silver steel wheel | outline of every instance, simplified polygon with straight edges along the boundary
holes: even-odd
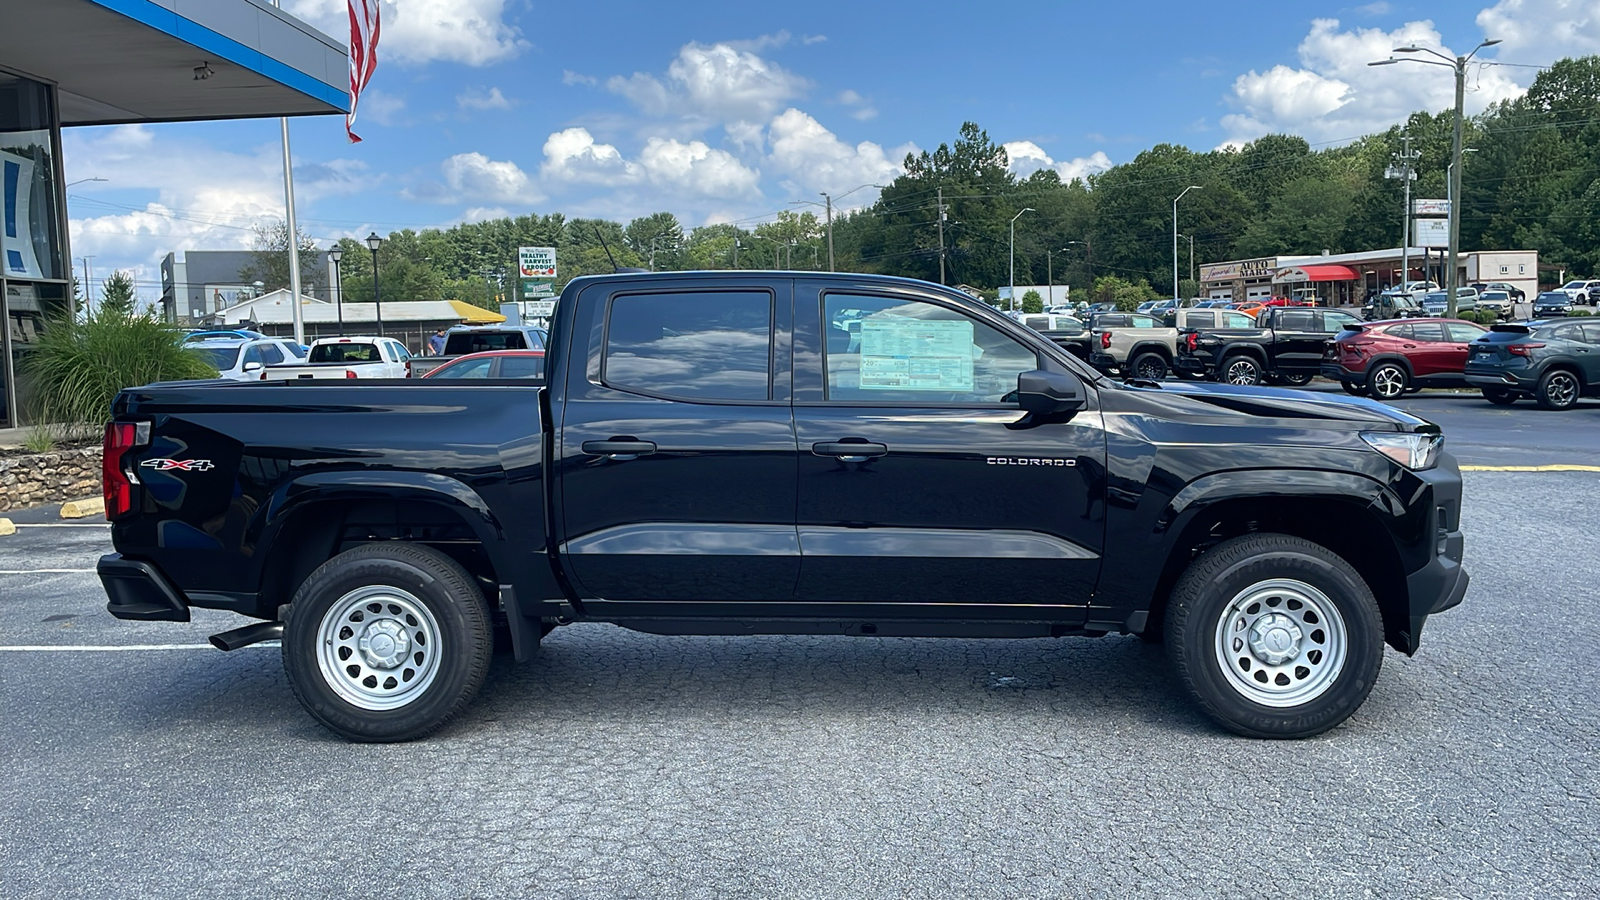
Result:
[[[318,665],[325,683],[345,701],[364,710],[393,710],[411,703],[425,692],[438,673],[440,658],[440,628],[434,616],[417,597],[401,589],[385,585],[374,585],[351,591],[333,604],[318,625]]]
[[[1397,367],[1392,365],[1383,365],[1371,374],[1371,392],[1375,397],[1386,400],[1397,398],[1404,394],[1407,386],[1405,373]]]
[[[1229,685],[1247,700],[1266,706],[1281,708],[1300,706],[1323,694],[1335,683],[1346,662],[1350,645],[1344,620],[1327,594],[1306,583],[1290,579],[1276,579],[1253,584],[1233,597],[1218,620],[1214,648],[1216,660]]]
[[[1565,407],[1575,402],[1578,391],[1578,383],[1575,377],[1565,371],[1557,371],[1549,376],[1545,390],[1546,395],[1551,405],[1559,407]]]
[[[1260,369],[1254,361],[1247,358],[1240,358],[1229,363],[1225,372],[1225,381],[1230,384],[1248,386],[1258,385],[1260,378]]]

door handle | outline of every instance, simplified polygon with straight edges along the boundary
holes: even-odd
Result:
[[[889,450],[885,444],[860,441],[815,442],[811,448],[814,455],[828,457],[835,457],[844,462],[864,462],[871,458],[886,456]]]
[[[615,461],[627,461],[656,452],[658,446],[653,442],[630,439],[610,439],[612,440],[585,441],[580,447],[585,454],[604,456]]]

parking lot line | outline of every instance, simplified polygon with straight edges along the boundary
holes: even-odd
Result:
[[[1600,466],[1594,465],[1572,464],[1553,464],[1549,465],[1520,466],[1466,465],[1459,466],[1462,471],[1521,472],[1600,472]]]
[[[0,575],[46,574],[85,573],[90,573],[98,571],[93,568],[45,568],[43,569],[13,570],[0,570]]]
[[[159,644],[137,645],[34,645],[0,646],[0,652],[112,652],[135,651],[216,650],[214,646],[208,643],[200,644]],[[276,640],[249,645],[251,647],[277,647],[281,645]]]

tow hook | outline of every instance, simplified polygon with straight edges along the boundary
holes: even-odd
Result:
[[[283,622],[260,622],[210,636],[208,641],[221,651],[231,651],[262,642],[281,638],[284,630]]]

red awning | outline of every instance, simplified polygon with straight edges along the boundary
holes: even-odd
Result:
[[[1340,265],[1326,264],[1285,267],[1276,271],[1273,281],[1279,283],[1340,281],[1358,281],[1361,276],[1351,268]]]

